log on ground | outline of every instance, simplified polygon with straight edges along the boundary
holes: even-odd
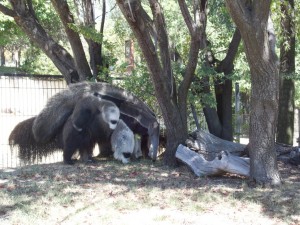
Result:
[[[188,147],[204,155],[209,160],[211,160],[215,158],[220,152],[224,151],[228,152],[233,155],[240,156],[247,154],[245,151],[246,151],[246,145],[224,140],[213,135],[208,132],[201,130],[197,130],[199,131],[196,131],[191,134],[189,139],[187,139],[186,144]]]
[[[191,150],[187,147],[179,144],[176,153],[175,157],[185,164],[194,172],[196,176],[210,176],[221,175],[225,173],[230,173],[237,174],[245,176],[249,176],[250,172],[250,162],[249,158],[239,157],[231,154],[227,151],[221,151],[214,160],[209,161],[205,159],[202,155],[195,152]]]

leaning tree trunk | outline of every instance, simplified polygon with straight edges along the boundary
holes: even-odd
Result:
[[[62,74],[66,80],[67,84],[74,83],[79,81],[79,76],[74,62],[72,57],[66,49],[65,49],[51,38],[43,28],[40,24],[36,18],[32,9],[32,5],[29,4],[29,1],[19,0],[10,0],[13,10],[10,9],[0,4],[0,11],[6,15],[13,17],[16,23],[27,35],[31,41],[35,44],[51,59],[54,64]]]
[[[245,1],[227,0],[227,7],[233,19],[241,33],[250,70],[251,76],[250,125],[249,136],[250,171],[250,176],[255,182],[265,184],[280,184],[280,176],[278,170],[275,151],[274,152],[275,140],[275,134],[277,121],[279,80],[279,72],[277,66],[277,58],[275,52],[275,37],[273,31],[269,25],[268,21],[270,8],[270,1],[254,1],[250,3]]]
[[[74,19],[72,14],[69,9],[69,7],[66,1],[62,0],[51,0],[51,1],[59,16],[63,24],[70,44],[73,52],[73,55],[76,67],[79,74],[80,81],[84,81],[92,77],[92,74],[85,54],[81,40],[79,34],[70,27],[70,25],[74,24]]]

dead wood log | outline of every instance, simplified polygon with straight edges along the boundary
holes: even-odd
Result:
[[[249,176],[250,172],[250,158],[240,156],[248,156],[247,151],[247,145],[232,142],[221,139],[203,130],[198,130],[190,135],[189,139],[186,140],[187,147],[182,145],[178,146],[175,157],[185,164],[198,176],[206,176],[221,175],[225,173],[232,173],[245,176]],[[284,146],[276,143],[275,149],[278,160],[279,160],[296,165],[300,165],[300,147]]]
[[[250,172],[250,162],[249,158],[245,158],[236,156],[231,154],[227,151],[221,151],[215,159],[211,161],[207,161],[202,155],[195,152],[191,150],[187,147],[179,144],[176,153],[175,157],[185,164],[194,172],[196,176],[206,176],[221,175],[228,172],[245,176],[249,176]]]
[[[300,164],[300,149],[298,149],[300,148],[296,149],[290,152],[289,159],[289,161],[288,162],[294,165],[299,166]]]
[[[276,145],[276,147],[277,159],[285,163],[289,163],[293,165],[298,166],[300,165],[300,149],[299,147],[285,146],[280,145]]]
[[[246,145],[232,142],[221,139],[213,135],[206,131],[201,130],[197,130],[199,131],[193,132],[190,136],[188,140],[187,138],[186,144],[188,147],[204,155],[207,160],[211,160],[215,158],[220,152],[224,151],[228,152],[233,155],[240,156],[242,156],[246,154]]]

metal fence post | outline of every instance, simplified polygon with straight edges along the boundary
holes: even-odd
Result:
[[[237,81],[235,84],[235,131],[237,142],[240,142],[241,127],[241,123],[240,106],[240,95],[239,84]]]

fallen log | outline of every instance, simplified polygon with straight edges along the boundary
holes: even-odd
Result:
[[[298,147],[282,147],[278,149],[281,151],[276,151],[277,153],[277,159],[283,161],[285,163],[289,163],[293,165],[298,166],[300,165],[300,148]]]
[[[300,164],[300,153],[299,149],[297,150],[295,150],[291,152],[289,160],[289,163],[294,165],[299,166]]]
[[[249,176],[250,168],[250,160],[248,154],[247,145],[232,142],[221,139],[203,130],[199,130],[192,133],[185,143],[188,146],[179,145],[176,152],[176,158],[185,164],[198,176],[206,176],[221,175],[225,173],[232,173],[245,176]],[[276,144],[274,151],[276,151],[277,157],[278,160],[295,165],[300,165],[300,148],[298,147],[287,146],[280,144]]]
[[[194,172],[196,176],[206,176],[221,175],[225,173],[232,173],[241,175],[245,176],[249,176],[250,172],[250,162],[249,158],[240,157],[233,155],[227,151],[221,151],[214,160],[209,161],[204,158],[203,155],[197,153],[191,150],[187,146],[179,145],[176,152],[176,158],[185,164]]]
[[[211,160],[215,158],[220,152],[224,151],[228,152],[233,155],[240,156],[242,156],[246,154],[246,149],[247,145],[236,143],[229,141],[224,140],[213,135],[206,131],[200,130],[194,132],[190,135],[189,139],[186,140],[186,144],[189,148],[198,152],[204,155],[207,160]]]

